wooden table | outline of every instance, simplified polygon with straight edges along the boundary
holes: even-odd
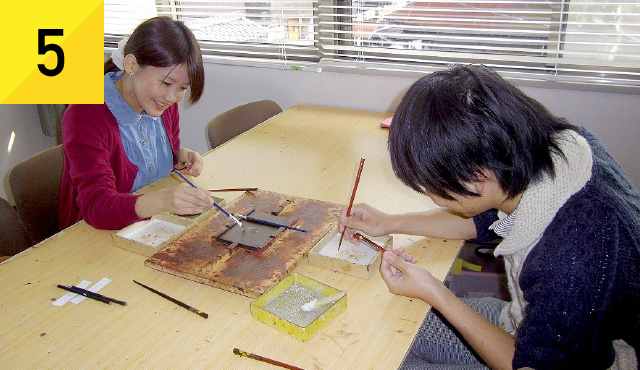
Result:
[[[348,308],[307,342],[302,342],[251,317],[248,298],[144,267],[144,257],[114,246],[111,237],[112,231],[97,230],[81,222],[0,265],[0,369],[121,369],[276,369],[271,365],[232,354],[233,347],[308,369],[394,369],[399,366],[429,308],[424,302],[390,294],[379,273],[366,280],[312,266],[305,261],[294,271],[348,292]],[[352,110],[300,105],[295,106],[207,154],[204,173],[193,181],[202,188],[255,187],[303,197],[348,204],[360,157],[366,159],[355,202],[366,202],[388,212],[408,212],[434,208],[433,203],[401,184],[392,173],[386,142],[387,132],[378,126],[390,113]],[[444,280],[460,248],[461,242],[395,235],[395,246],[404,246],[436,277]],[[55,284],[75,284],[84,279],[96,282],[104,276],[113,280],[100,293],[129,302],[126,307],[87,300],[77,305],[52,306],[52,301],[65,293]],[[210,318],[204,319],[137,286],[132,279],[145,283],[207,312]],[[172,186],[179,182],[173,176],[146,187],[144,191]],[[240,193],[221,193],[229,202]]]

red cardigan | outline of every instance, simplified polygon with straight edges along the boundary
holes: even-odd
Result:
[[[130,193],[139,168],[129,160],[123,146],[117,121],[105,104],[92,105],[82,104],[76,105],[72,104],[66,109],[62,123],[62,131],[64,154],[64,164],[61,182],[58,216],[61,230],[83,219],[92,226],[99,229],[120,229],[134,222],[142,220],[136,215],[135,204],[138,196]],[[174,164],[177,160],[177,152],[180,146],[179,133],[179,115],[176,103],[165,110],[162,116],[163,124],[174,155]]]

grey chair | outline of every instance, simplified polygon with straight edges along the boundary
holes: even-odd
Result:
[[[12,205],[6,200],[0,197],[0,261],[1,261],[22,251],[28,248],[32,245],[31,239],[29,237],[25,226]]]
[[[64,158],[62,144],[34,155],[18,164],[9,172],[9,184],[15,203],[17,212],[24,223],[31,241],[36,244],[59,231],[58,214],[59,194]]]
[[[282,108],[276,103],[270,100],[263,100],[249,103],[233,108],[215,117],[207,124],[206,129],[210,146],[213,149],[281,112]]]

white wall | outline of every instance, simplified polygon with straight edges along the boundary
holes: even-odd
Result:
[[[296,104],[311,104],[382,111],[394,111],[402,96],[415,79],[326,72],[320,73],[222,65],[207,63],[205,67],[206,83],[205,93],[199,103],[194,106],[182,104],[181,113],[182,145],[203,153],[209,150],[205,132],[205,125],[214,116],[237,105],[256,100],[269,99],[276,101],[285,109]],[[612,155],[629,175],[636,186],[640,186],[640,139],[640,94],[611,93],[526,87],[521,86],[525,92],[540,101],[555,114],[566,118],[572,123],[583,126],[600,138]]]
[[[183,146],[205,153],[209,148],[206,140],[205,125],[214,116],[235,106],[255,100],[270,99],[277,102],[285,109],[297,104],[311,104],[382,111],[393,111],[407,88],[413,83],[415,79],[325,72],[320,73],[262,68],[233,66],[205,63],[206,81],[205,93],[198,104],[190,106],[185,102],[181,103],[181,137]],[[636,185],[640,187],[640,117],[640,95],[523,87],[524,91],[542,102],[553,112],[587,128],[602,140],[612,155],[629,175]],[[42,134],[35,105],[0,105],[0,149],[3,153],[0,162],[0,174],[3,180],[0,196],[7,198],[8,190],[6,173],[15,164],[33,154],[55,145],[55,138],[47,137]],[[16,131],[16,139],[11,153],[7,153],[7,144],[12,131]]]
[[[0,196],[8,200],[13,204],[13,198],[11,197],[8,182],[8,171],[21,161],[39,152],[56,145],[56,137],[48,137],[43,134],[39,121],[37,110],[35,105],[26,105],[0,104],[0,175],[2,179],[2,186],[0,186]],[[15,132],[15,137],[13,145],[9,153],[8,146],[12,132]]]

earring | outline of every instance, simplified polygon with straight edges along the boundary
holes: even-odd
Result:
[[[132,77],[132,73],[133,72],[129,71],[129,77]]]

